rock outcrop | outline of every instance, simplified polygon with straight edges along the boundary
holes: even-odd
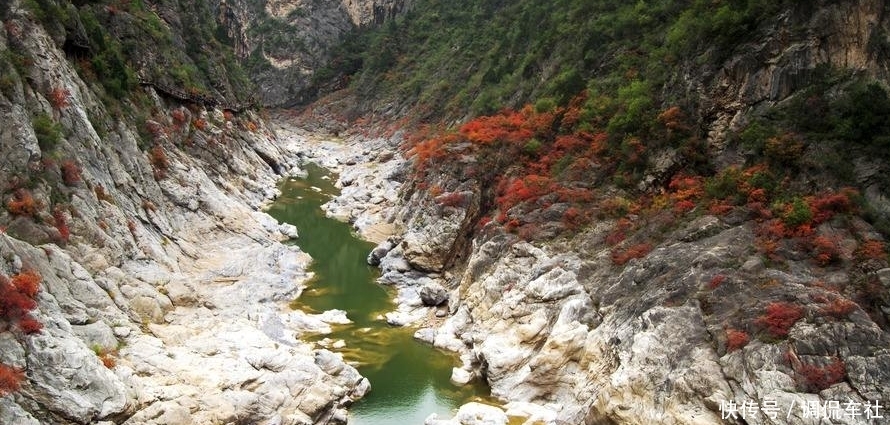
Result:
[[[276,195],[274,187],[282,171],[295,168],[295,155],[278,147],[274,136],[254,113],[225,111],[175,99],[151,86],[138,87],[130,99],[101,99],[102,87],[81,78],[72,58],[19,1],[4,6],[0,42],[3,64],[0,115],[4,124],[0,132],[0,179],[6,182],[0,216],[0,271],[4,276],[32,270],[42,277],[33,316],[44,326],[41,332],[29,335],[5,317],[0,320],[0,363],[25,371],[20,390],[0,398],[0,422],[5,424],[82,423],[173,424],[250,423],[301,424],[345,422],[345,407],[368,391],[368,383],[339,356],[300,341],[301,333],[325,331],[327,324],[345,320],[338,314],[311,316],[289,310],[286,304],[301,293],[309,256],[279,241],[298,236],[295,228],[281,225],[258,209]],[[28,59],[10,64],[7,57]]]
[[[411,0],[349,0],[335,1],[289,0],[252,1],[238,0],[215,0],[219,21],[235,44],[237,54],[247,68],[258,88],[260,98],[263,105],[279,107],[304,104],[313,99],[319,89],[318,84],[329,82],[318,79],[318,72],[329,65],[335,48],[342,42],[345,35],[358,28],[378,25],[410,8]],[[325,89],[342,88],[347,81],[330,77],[334,86]]]
[[[466,222],[480,195],[472,181],[456,181],[445,166],[417,181],[408,177],[397,213],[388,218],[404,231],[376,249],[371,259],[382,268],[381,282],[397,287],[399,310],[386,315],[389,323],[422,325],[415,337],[460,354],[461,362],[451,377],[458,384],[477,377],[487,380],[495,396],[505,401],[507,413],[550,424],[649,423],[686,424],[737,423],[873,423],[880,418],[868,417],[867,406],[890,406],[890,377],[886,372],[890,334],[887,329],[888,264],[885,253],[872,259],[856,258],[857,241],[882,240],[882,236],[860,217],[848,216],[823,223],[815,231],[835,237],[838,254],[831,268],[815,263],[802,247],[782,246],[784,261],[776,261],[755,249],[759,231],[745,212],[724,216],[703,212],[666,231],[645,257],[616,262],[607,239],[617,222],[607,217],[599,218],[579,232],[529,243],[491,223],[471,230]],[[763,110],[787,100],[828,65],[869,75],[886,84],[886,58],[870,55],[869,43],[886,43],[887,15],[883,2],[866,0],[844,3],[820,2],[811,16],[784,16],[761,42],[734,51],[721,69],[691,69],[682,76],[689,90],[702,98],[701,121],[709,130],[708,151],[718,168],[739,162],[739,153],[729,148],[725,134]],[[441,285],[448,294],[446,308],[425,308],[421,288]],[[450,207],[415,185],[469,195],[470,200]],[[864,284],[878,309],[841,302]],[[858,407],[859,416],[813,412],[814,405]],[[886,190],[871,185],[866,193],[882,214],[886,212]],[[677,165],[668,154],[665,161],[647,172],[664,172]],[[772,319],[788,324],[782,333],[765,331]],[[431,417],[428,423],[464,423],[460,417],[447,422]],[[732,406],[755,406],[744,416]],[[435,316],[447,309],[447,319],[438,322]],[[350,203],[346,198],[332,202],[342,207]]]

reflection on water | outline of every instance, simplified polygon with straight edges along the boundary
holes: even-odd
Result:
[[[377,318],[383,313],[392,310],[391,295],[384,287],[376,284],[377,270],[366,264],[366,257],[374,245],[354,237],[349,225],[326,217],[319,207],[337,192],[324,169],[311,164],[307,167],[309,178],[302,180],[289,180],[281,185],[282,195],[267,211],[277,219],[297,226],[300,234],[297,244],[314,259],[310,269],[315,275],[300,298],[292,303],[292,307],[308,312],[320,312],[332,309],[345,310],[352,324],[335,326],[332,334],[312,337],[316,341],[326,338],[346,341],[346,348],[337,349],[371,381],[372,392],[351,408],[350,424],[365,425],[403,425],[422,424],[424,419],[432,413],[448,416],[460,405],[475,398],[483,397],[489,393],[483,385],[456,387],[449,382],[451,369],[455,362],[454,357],[412,340],[413,329],[393,328]]]

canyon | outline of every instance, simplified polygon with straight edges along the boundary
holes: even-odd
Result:
[[[660,92],[684,106],[661,105],[652,127],[671,141],[686,133],[694,148],[625,136],[614,149],[596,145],[595,128],[572,127],[572,106],[525,106],[517,93],[513,107],[486,115],[442,109],[451,125],[411,121],[410,111],[429,115],[422,95],[385,92],[395,69],[377,79],[336,69],[346,55],[336,49],[356,32],[406,27],[423,13],[417,1],[313,1],[115,2],[14,0],[0,7],[0,144],[4,207],[0,215],[0,285],[7,296],[0,308],[0,424],[347,424],[351,407],[375,389],[344,345],[323,338],[362,321],[336,308],[314,311],[294,307],[313,290],[312,258],[294,243],[307,232],[268,215],[283,180],[303,178],[310,162],[332,170],[339,193],[322,207],[328,216],[350,224],[358,236],[375,244],[366,261],[381,270],[377,282],[394,295],[394,307],[374,319],[454,357],[449,385],[486,384],[493,398],[467,401],[449,418],[441,413],[424,415],[426,425],[663,423],[668,424],[746,423],[751,424],[881,423],[879,409],[890,404],[890,273],[881,221],[890,218],[886,178],[888,163],[869,146],[845,145],[844,181],[814,164],[837,148],[802,130],[760,136],[760,153],[745,145],[746,130],[787,121],[802,98],[807,111],[850,108],[860,80],[886,88],[888,15],[881,1],[819,2],[804,8],[787,7],[728,53],[705,47],[677,65]],[[585,160],[580,147],[556,148],[571,136],[599,149],[578,181],[558,181],[559,171],[546,165],[548,149]],[[612,167],[643,145],[651,148],[632,172]],[[593,93],[577,102],[608,110],[607,95]],[[33,309],[12,304],[13,290],[32,297]],[[39,291],[20,286],[21,276],[39,276]],[[707,174],[694,175],[696,153],[706,158]],[[836,418],[806,409],[835,405]],[[261,109],[306,104],[300,111]],[[621,74],[631,80],[642,70],[632,67]],[[404,51],[393,64],[411,65]],[[532,179],[522,169],[546,170]],[[768,165],[745,162],[759,154]]]

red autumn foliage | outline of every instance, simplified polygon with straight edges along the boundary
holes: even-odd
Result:
[[[526,118],[521,113],[510,110],[505,110],[496,115],[479,117],[468,122],[460,127],[460,133],[470,141],[475,143],[484,144],[489,144],[499,141],[515,143],[516,142],[528,139],[534,134],[530,129],[526,127]]]
[[[492,221],[491,217],[489,216],[485,216],[481,218],[480,218],[477,224],[477,228],[481,229],[482,228],[483,228]]]
[[[841,359],[835,358],[832,363],[824,366],[820,366],[807,364],[801,364],[797,370],[799,381],[806,390],[811,392],[816,393],[844,380],[846,376],[845,364]]]
[[[673,106],[659,114],[657,118],[668,130],[677,131],[688,131],[690,128],[686,114],[677,106]]]
[[[78,184],[82,181],[81,170],[80,168],[74,160],[69,159],[62,161],[59,167],[61,172],[63,181],[66,186],[74,186]]]
[[[679,174],[672,178],[668,186],[671,191],[671,198],[676,201],[685,200],[693,200],[702,197],[704,193],[703,179],[698,176],[691,176]]]
[[[0,364],[0,397],[2,397],[19,390],[22,381],[24,377],[24,372],[20,369],[9,366],[4,364]]]
[[[171,116],[173,123],[176,128],[181,128],[187,121],[187,117],[184,108],[176,108],[171,111]]]
[[[34,216],[37,211],[37,203],[29,191],[23,188],[19,188],[13,193],[13,197],[6,204],[7,209],[11,214],[19,216]]]
[[[612,231],[605,237],[605,241],[608,245],[613,246],[618,244],[626,239],[627,232],[633,227],[633,223],[629,219],[625,218],[620,218],[616,223]]]
[[[20,330],[24,333],[29,335],[33,334],[38,333],[42,330],[43,326],[41,323],[29,315],[24,315],[18,322],[18,326]]]
[[[23,271],[10,279],[0,275],[0,319],[17,326],[27,335],[41,331],[42,325],[28,314],[38,305],[34,299],[37,293],[40,280],[40,276],[32,271]]]
[[[812,241],[814,253],[814,257],[817,263],[821,266],[825,266],[838,259],[840,255],[840,253],[836,239],[829,238],[824,236],[816,236]]]
[[[578,208],[574,207],[569,207],[564,213],[562,219],[562,223],[569,229],[576,230],[585,224],[590,220],[587,216],[583,211]]]
[[[836,214],[847,213],[853,211],[854,205],[850,198],[857,195],[855,189],[846,188],[838,193],[828,193],[818,196],[811,197],[807,199],[811,210],[813,211],[813,223],[819,224],[829,220]]]
[[[722,216],[726,214],[731,211],[734,207],[730,204],[729,204],[724,201],[713,201],[708,207],[708,212],[713,215]]]
[[[855,310],[858,306],[856,303],[846,298],[839,297],[827,302],[826,302],[824,306],[819,310],[823,315],[838,318],[846,317]]]
[[[712,290],[717,288],[718,287],[726,280],[726,276],[722,274],[718,274],[714,276],[713,276],[709,282],[707,286],[708,288]]]
[[[202,131],[206,130],[208,125],[207,121],[201,118],[197,118],[192,121],[193,126],[198,130]]]
[[[755,322],[759,326],[763,327],[770,335],[776,338],[783,338],[787,336],[792,326],[804,316],[804,309],[795,304],[784,302],[773,302],[767,305],[765,314],[758,317]]]
[[[867,240],[858,247],[855,253],[856,258],[860,260],[883,260],[887,258],[886,247],[883,241],[875,240]]]
[[[673,209],[676,214],[679,215],[683,214],[692,210],[695,208],[695,203],[689,200],[682,200],[676,202]]]
[[[611,256],[613,264],[618,265],[623,265],[632,259],[643,258],[654,248],[650,243],[642,243],[640,244],[634,245],[623,250],[613,250]]]
[[[726,329],[726,339],[727,337],[726,347],[727,353],[738,350],[747,345],[750,340],[750,337],[748,333],[744,331],[730,328]]]
[[[52,105],[54,109],[62,109],[69,106],[69,101],[70,91],[64,88],[60,87],[55,87],[50,90],[49,96],[49,100]]]
[[[162,179],[166,177],[166,172],[169,167],[169,160],[163,148],[159,145],[155,145],[150,151],[149,160],[152,166],[153,166],[155,178],[158,180]]]
[[[27,270],[12,276],[10,280],[14,288],[20,293],[28,297],[33,299],[36,295],[38,291],[41,278],[39,274],[32,270]]]
[[[534,199],[553,191],[554,187],[552,178],[538,175],[528,175],[521,178],[516,178],[509,180],[509,182],[498,187],[498,193],[500,193],[496,200],[498,205],[502,211],[507,211],[518,203]]]
[[[145,128],[153,137],[158,138],[162,137],[165,133],[165,129],[161,124],[156,121],[152,120],[145,121]]]
[[[436,197],[435,201],[440,205],[448,207],[461,207],[465,206],[468,200],[466,194],[458,192],[449,192]]]
[[[68,224],[67,219],[62,208],[56,207],[53,211],[54,225],[59,232],[61,237],[62,241],[67,242],[70,238],[70,228]]]

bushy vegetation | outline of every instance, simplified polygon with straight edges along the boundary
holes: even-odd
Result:
[[[694,57],[698,63],[717,63],[733,52],[739,42],[784,8],[808,8],[799,2],[758,0],[731,2],[658,0],[634,2],[577,0],[496,2],[421,0],[404,16],[387,22],[382,28],[367,32],[343,46],[332,63],[336,68],[320,74],[356,73],[354,88],[368,93],[392,95],[386,101],[408,101],[422,118],[432,119],[436,116],[463,117],[468,110],[473,115],[493,113],[505,107],[518,108],[524,103],[543,101],[563,105],[586,87],[602,111],[611,117],[611,131],[643,132],[654,120],[661,104],[678,102],[684,94],[665,85],[675,77],[673,69]]]

